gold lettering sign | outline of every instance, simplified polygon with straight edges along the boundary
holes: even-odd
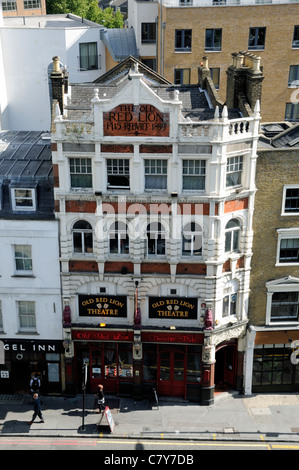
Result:
[[[155,297],[149,297],[149,318],[157,318],[180,319],[197,319],[197,298],[177,298]]]
[[[169,136],[169,113],[163,113],[153,106],[149,104],[142,104],[138,105],[128,104],[122,104],[107,112],[103,112],[104,130],[104,136],[151,136],[164,137]]]

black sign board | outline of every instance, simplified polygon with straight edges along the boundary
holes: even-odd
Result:
[[[149,297],[149,318],[179,319],[197,319],[197,305],[198,299],[194,298],[154,297]]]
[[[49,340],[7,340],[3,339],[4,349],[7,353],[9,351],[21,353],[24,352],[56,353],[60,353],[64,352],[63,343],[62,341],[54,340],[53,341]]]
[[[127,316],[127,298],[126,296],[94,295],[79,295],[79,316],[92,317],[115,317],[115,318]]]

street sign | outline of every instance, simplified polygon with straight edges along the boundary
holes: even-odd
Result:
[[[115,424],[109,407],[107,405],[105,408],[105,415],[111,431],[113,433],[114,426]]]

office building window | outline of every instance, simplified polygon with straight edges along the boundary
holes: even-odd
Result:
[[[178,52],[190,52],[191,50],[192,34],[192,30],[190,29],[185,29],[183,30],[175,30],[175,51]]]
[[[205,46],[205,50],[208,51],[221,51],[222,33],[222,29],[206,29]]]
[[[156,41],[156,23],[152,22],[154,23],[141,23],[141,41],[143,44],[146,43],[155,43]]]
[[[259,49],[261,50],[265,48],[266,27],[251,27],[249,31],[249,36],[248,49],[252,50]]]
[[[174,82],[175,84],[186,85],[190,84],[190,69],[175,69],[174,72]]]
[[[299,48],[299,25],[295,25],[294,27],[294,31],[292,45],[293,48]]]

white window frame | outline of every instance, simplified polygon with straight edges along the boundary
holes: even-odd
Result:
[[[203,258],[203,230],[201,225],[196,222],[189,222],[184,225],[182,230],[182,234],[181,241],[182,245],[181,250],[181,254],[182,258],[194,257],[198,260]],[[190,250],[187,250],[187,245],[189,245]],[[196,230],[192,230],[193,227]],[[200,245],[200,250],[199,247],[199,243]]]
[[[296,212],[289,212],[285,210],[286,198],[287,190],[290,189],[297,189],[299,192],[299,185],[295,185],[291,184],[289,185],[285,185],[283,189],[282,207],[281,211],[281,215],[284,216],[299,216],[299,210]]]
[[[129,239],[129,231],[127,222],[117,220],[110,225],[109,230],[109,257],[118,256],[125,257],[129,257],[130,250],[129,247],[130,240]],[[117,247],[117,252],[112,252],[110,244],[111,240],[115,240]],[[123,245],[122,241],[129,243],[127,247],[127,252],[121,250]]]
[[[222,312],[222,319],[226,319],[230,317],[238,317],[238,300],[239,282],[235,279],[228,281],[223,291]],[[228,314],[224,316],[224,305],[225,299],[227,299],[228,309]],[[231,314],[233,303],[236,307],[234,308],[235,312]]]
[[[242,185],[243,176],[244,164],[244,155],[236,155],[227,158],[226,171],[226,180],[225,184],[227,189],[239,187],[243,186]],[[239,175],[240,173],[240,182],[235,183],[231,184],[228,184],[227,179],[228,175]]]
[[[11,192],[12,210],[16,212],[34,212],[36,209],[36,190],[35,188],[23,187],[13,187],[15,188],[11,188]],[[32,205],[24,206],[18,205],[16,201],[20,199],[25,200],[32,201]],[[31,196],[17,196],[16,193],[18,191],[29,191],[31,192]]]
[[[275,325],[277,326],[282,325],[298,325],[298,321],[271,321],[272,297],[273,293],[280,292],[299,292],[299,279],[291,276],[287,277],[282,279],[278,279],[273,281],[266,282],[267,297],[266,308],[266,320],[265,325]]]
[[[121,190],[122,189],[127,191],[130,190],[131,181],[130,168],[130,159],[126,158],[107,158],[106,161],[107,188],[108,190],[113,189],[117,189]],[[116,176],[128,178],[129,185],[114,185],[109,182],[109,176]],[[111,161],[113,162],[112,166],[108,163]],[[122,171],[119,170],[122,166]]]
[[[278,236],[277,251],[276,256],[276,262],[275,266],[299,266],[299,262],[281,262],[280,259],[280,253],[281,241],[284,240],[299,239],[299,228],[286,228],[284,229],[279,229],[277,230]]]
[[[14,244],[13,246],[14,250],[15,270],[15,275],[32,275],[33,271],[32,250],[32,246],[28,244]],[[19,269],[17,266],[17,260],[22,260],[25,267],[26,261],[27,261],[31,263],[31,269]],[[30,256],[26,256],[24,248],[30,249]],[[23,256],[17,256],[17,246],[20,252],[21,250]]]
[[[163,192],[167,191],[168,181],[167,183],[168,175],[168,160],[160,158],[151,159],[145,158],[144,161],[144,175],[145,181],[144,183],[145,191],[163,191]],[[157,181],[164,181],[164,178],[166,178],[166,187],[152,188],[146,188],[146,180],[154,176]],[[165,172],[166,169],[166,174]]]
[[[20,300],[20,301],[15,302],[17,303],[17,308],[19,323],[19,331],[25,331],[36,332],[36,306],[35,301]],[[25,318],[26,320],[27,326],[22,325],[23,320],[25,324]],[[21,313],[21,308],[24,308],[24,312]],[[30,311],[30,308],[33,308],[33,311]],[[29,324],[32,323],[31,325]]]

